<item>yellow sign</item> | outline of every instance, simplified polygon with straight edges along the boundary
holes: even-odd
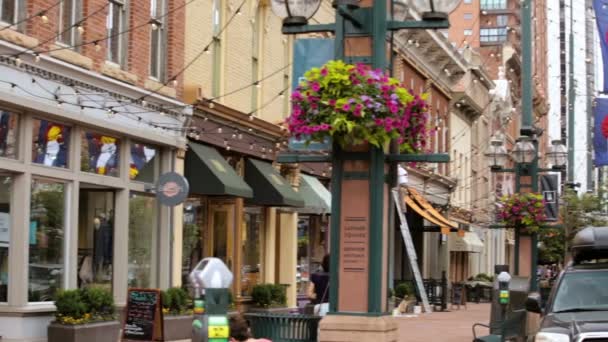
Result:
[[[208,338],[228,338],[229,336],[229,327],[227,326],[209,326],[208,329]]]

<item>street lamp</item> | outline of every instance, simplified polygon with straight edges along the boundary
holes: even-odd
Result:
[[[560,140],[553,140],[548,152],[547,153],[547,157],[549,161],[554,169],[562,169],[566,166],[568,153],[565,144]]]
[[[508,158],[508,154],[506,149],[504,146],[502,141],[498,139],[494,139],[490,141],[490,145],[484,155],[488,158],[491,164],[492,170],[499,170],[504,167],[506,163]]]
[[[308,21],[318,10],[321,4],[321,0],[271,0],[271,7],[274,14],[283,19],[283,25],[288,26],[297,26],[306,25]],[[335,2],[341,2],[340,0]]]
[[[526,136],[521,136],[523,137],[518,138],[514,148],[512,152],[513,156],[516,163],[531,163],[534,159],[536,155],[536,150],[534,145],[532,142],[531,138]]]
[[[460,4],[461,0],[409,0],[412,5],[420,12],[422,13],[422,18],[425,20],[443,20],[447,19],[450,12],[451,12]]]

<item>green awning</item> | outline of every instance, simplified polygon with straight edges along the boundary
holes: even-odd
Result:
[[[245,170],[245,180],[253,189],[253,198],[249,202],[259,205],[272,206],[279,207],[283,206],[300,207],[304,207],[304,201],[298,193],[294,191],[289,182],[282,177],[278,171],[274,169],[272,165],[268,163],[251,159],[247,159]]]
[[[299,213],[308,214],[327,214],[331,213],[331,194],[327,189],[317,178],[302,174],[298,192],[305,202],[304,208],[298,210]]]
[[[197,143],[189,142],[189,149],[186,154],[185,167],[185,174],[190,186],[190,192],[194,194],[223,196],[225,195],[248,198],[253,197],[253,191],[250,186],[246,183],[214,148]]]

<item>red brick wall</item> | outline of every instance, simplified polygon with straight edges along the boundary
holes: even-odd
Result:
[[[124,70],[138,77],[138,86],[143,86],[149,75],[150,47],[150,25],[141,25],[150,22],[150,0],[130,0],[128,16],[128,28],[132,29],[127,35],[127,55]],[[165,18],[167,30],[166,67],[168,77],[172,76],[183,68],[184,62],[185,11],[183,7]],[[86,42],[103,39],[107,36],[106,29],[106,19],[108,11],[108,7],[100,11],[107,3],[107,0],[82,0],[83,17],[98,12],[87,19],[83,26],[85,30],[81,39]],[[24,33],[37,39],[41,42],[50,40],[39,49],[46,50],[57,40],[55,36],[59,33],[58,25],[59,5],[47,13],[49,20],[45,25],[39,17],[28,21]],[[100,48],[98,52],[93,44],[83,46],[75,50],[93,60],[93,70],[99,73],[106,60],[106,40],[99,42]],[[56,3],[56,0],[32,0],[27,2],[27,15],[32,16]],[[186,0],[166,0],[170,11],[184,4]],[[182,87],[182,77],[178,77],[177,96],[181,97]]]

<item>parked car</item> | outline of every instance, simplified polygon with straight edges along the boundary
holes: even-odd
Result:
[[[540,294],[531,294],[526,301],[526,309],[531,312],[540,313],[542,317],[539,330],[534,338],[535,342],[577,342],[608,341],[608,227],[589,227],[579,232],[575,237],[571,246],[573,259],[560,275],[550,294],[544,310],[541,307]]]

